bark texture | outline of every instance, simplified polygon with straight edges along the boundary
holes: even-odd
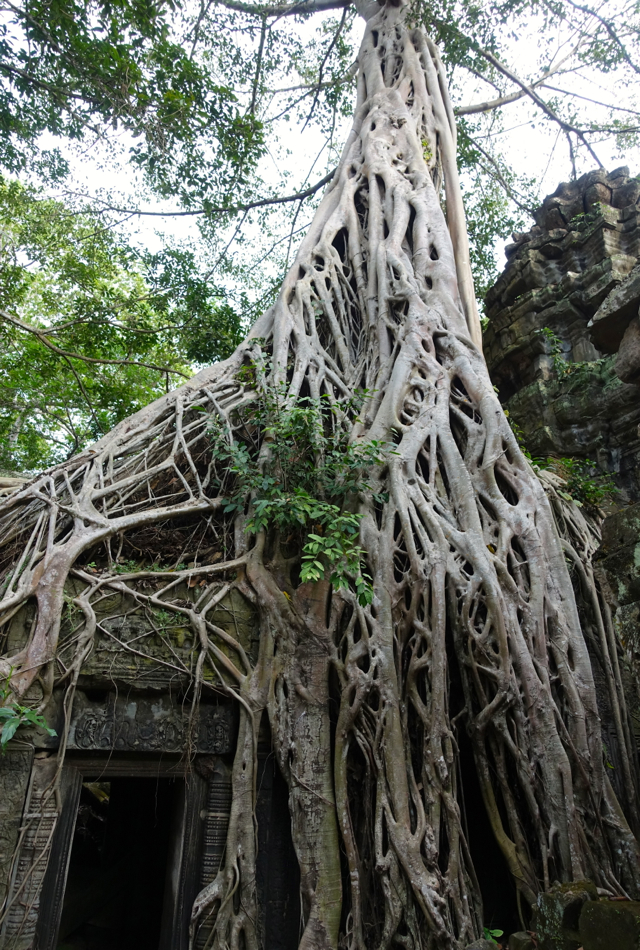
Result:
[[[615,893],[639,893],[637,844],[606,778],[593,676],[563,549],[544,490],[516,443],[490,382],[482,353],[455,162],[455,127],[438,52],[424,32],[410,23],[406,6],[369,4],[360,11],[368,22],[361,50],[355,122],[341,160],[274,307],[264,315],[235,354],[125,422],[80,456],[49,471],[4,503],[2,510],[4,588],[0,608],[4,627],[27,602],[38,606],[25,648],[1,661],[21,696],[40,678],[45,697],[55,680],[74,684],[96,634],[95,604],[111,590],[132,591],[137,603],[180,614],[192,628],[199,648],[193,668],[178,669],[194,682],[193,699],[213,684],[240,704],[240,732],[233,770],[233,802],[225,859],[216,880],[198,896],[193,913],[194,940],[202,921],[214,922],[210,947],[257,950],[255,808],[257,737],[262,712],[267,711],[278,762],[289,786],[292,834],[300,867],[302,908],[301,950],[463,947],[482,933],[482,901],[465,833],[458,736],[467,730],[488,819],[520,894],[529,903],[554,880],[591,879]],[[395,451],[375,477],[386,502],[360,494],[361,540],[375,592],[372,604],[362,608],[352,591],[296,583],[295,558],[276,534],[246,535],[243,515],[228,514],[208,431],[213,416],[236,441],[244,439],[243,415],[261,385],[286,392],[285,405],[303,396],[331,402],[333,424],[344,428],[351,440],[393,439]],[[199,567],[117,573],[115,555],[129,544],[144,552],[154,530],[171,531],[171,525],[193,528],[191,548],[207,552]],[[261,628],[256,659],[210,619],[211,610],[234,586],[256,606]],[[74,603],[81,610],[69,662],[61,663],[59,639],[68,574],[86,586]],[[105,551],[105,568],[97,575],[87,568],[88,552]],[[358,416],[348,406],[357,389],[370,393]],[[201,595],[189,602],[179,591],[196,579]],[[242,370],[261,366],[267,355],[268,378]],[[438,200],[443,172],[448,221]]]

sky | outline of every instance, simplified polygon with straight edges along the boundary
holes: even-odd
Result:
[[[558,127],[548,122],[527,97],[486,118],[477,140],[483,146],[499,147],[507,161],[533,181],[533,188],[541,198],[554,191],[559,183],[571,176],[571,163],[566,139]],[[275,134],[274,145],[262,161],[260,172],[266,186],[278,188],[281,193],[292,193],[319,180],[334,166],[341,146],[347,138],[350,120],[339,117],[334,131],[333,148],[329,148],[318,128],[312,125],[303,130],[301,123],[282,117],[271,124]],[[97,196],[117,206],[152,208],[155,212],[176,210],[176,202],[150,199],[130,165],[122,163],[132,142],[124,135],[119,139],[120,155],[110,155],[94,145],[81,153],[70,154],[74,181],[66,188],[76,194]],[[545,33],[541,18],[533,17],[508,38],[508,49],[520,75],[529,81],[539,75],[542,35],[547,56],[558,64],[575,45],[576,36]],[[574,100],[586,116],[598,119],[606,114],[599,102],[615,106],[621,99],[614,75],[605,80],[592,71],[576,71],[573,62],[569,62],[570,71],[560,73],[548,81],[557,90],[568,90],[582,98]],[[301,208],[292,238],[289,234],[291,223],[283,223],[270,242],[263,242],[259,226],[255,223],[247,229],[247,242],[242,248],[235,243],[228,253],[254,255],[261,276],[282,263],[282,252],[288,247],[292,255],[314,210],[309,202]],[[122,215],[120,227],[141,245],[156,251],[167,239],[181,245],[198,241],[197,221],[191,217],[151,217]],[[453,105],[463,105],[495,98],[495,89],[472,76],[453,73],[451,85]],[[608,171],[626,163],[633,173],[640,173],[640,151],[634,146],[621,155],[609,140],[595,147],[599,158]],[[309,40],[331,14],[319,14],[296,27]],[[577,174],[594,169],[596,161],[582,149],[577,156]],[[496,240],[496,261],[500,269],[504,262],[503,247],[511,238],[507,233]],[[634,87],[624,92],[625,104],[638,109]],[[272,85],[281,89],[293,80],[284,70]],[[275,96],[270,107],[272,115],[278,112],[282,100]],[[362,34],[363,20],[354,27],[355,34]],[[561,94],[545,88],[545,98]],[[276,240],[275,250],[268,251]]]

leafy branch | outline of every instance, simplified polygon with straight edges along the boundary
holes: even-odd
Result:
[[[300,397],[292,404],[286,399],[286,387],[264,386],[243,419],[244,440],[231,440],[228,430],[217,419],[212,425],[213,456],[223,474],[219,484],[220,492],[230,491],[223,511],[246,516],[245,530],[252,535],[275,528],[286,542],[297,538],[300,546],[300,581],[316,582],[327,576],[335,589],[353,589],[361,606],[370,603],[373,595],[370,578],[363,570],[363,551],[359,544],[359,532],[362,515],[353,510],[360,494],[373,492],[366,475],[384,462],[389,452],[387,444],[376,440],[350,443],[340,421],[347,414],[353,415],[367,393],[363,391],[347,403],[332,403],[326,395],[319,398]],[[241,370],[252,380],[255,366]],[[382,503],[387,496],[373,493],[373,499]]]

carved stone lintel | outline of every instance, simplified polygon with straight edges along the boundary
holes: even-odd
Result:
[[[134,752],[183,752],[191,742],[195,752],[218,755],[232,752],[235,746],[236,720],[235,709],[230,705],[217,706],[201,705],[191,726],[189,720],[190,707],[179,705],[166,696],[157,698],[123,697],[110,693],[106,701],[94,702],[79,692],[74,705],[67,748],[77,750],[96,750]]]

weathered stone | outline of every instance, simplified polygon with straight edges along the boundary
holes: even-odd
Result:
[[[4,756],[0,773],[0,905],[4,901],[7,891],[11,863],[17,841],[23,814],[24,802],[31,769],[33,751],[9,750]]]
[[[598,900],[596,886],[587,880],[568,884],[556,884],[549,891],[538,896],[536,920],[536,934],[540,950],[578,950],[581,942],[578,930],[580,915],[585,902]]]
[[[200,705],[190,734],[190,710],[164,696],[152,699],[135,696],[122,697],[112,693],[104,700],[93,702],[79,691],[75,700],[69,732],[68,748],[85,751],[96,750],[148,752],[152,751],[179,752],[188,747],[190,739],[196,752],[218,755],[232,752],[235,746],[236,726],[236,710],[232,705]]]
[[[613,473],[621,493],[617,500],[622,503],[640,499],[640,404],[632,370],[623,384],[614,371],[615,354],[630,322],[637,315],[640,296],[640,208],[636,203],[638,184],[623,167],[609,174],[602,169],[560,185],[535,214],[537,225],[527,233],[514,234],[504,272],[486,296],[485,307],[489,322],[482,341],[491,376],[513,421],[520,427],[527,447],[534,456],[570,456],[591,461],[603,472]],[[555,334],[556,342],[549,340],[546,329]],[[561,353],[555,352],[558,339]]]
[[[579,922],[580,934],[584,950],[640,950],[640,902],[624,901],[600,901],[587,904],[583,907]]]
[[[640,385],[640,319],[636,316],[629,324],[622,339],[616,360],[615,369],[616,373],[623,382]]]
[[[617,352],[626,329],[633,318],[637,315],[640,304],[640,264],[631,271],[628,277],[608,295],[606,299],[596,312],[588,325],[591,331],[591,338],[595,346],[604,352],[610,353]]]
[[[533,940],[529,933],[525,931],[510,934],[508,946],[508,950],[535,950],[535,945]]]
[[[628,605],[640,600],[640,503],[620,510],[606,518],[602,526],[602,542],[598,555],[599,565],[606,573],[611,591],[618,606]]]
[[[484,938],[481,938],[466,946],[465,950],[496,950],[496,943]]]
[[[584,193],[585,211],[590,211],[596,205],[600,203],[610,204],[612,199],[612,188],[601,182],[596,182],[586,188]]]

